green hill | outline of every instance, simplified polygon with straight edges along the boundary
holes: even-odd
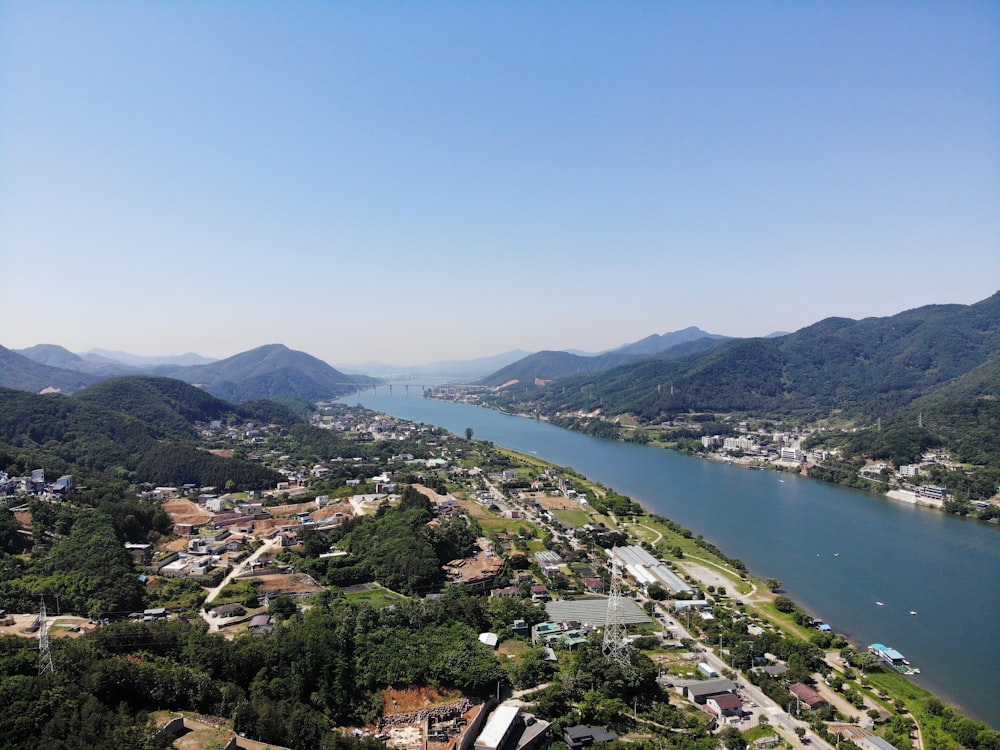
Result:
[[[181,367],[157,367],[157,374],[180,379],[199,386],[220,398],[237,403],[257,399],[293,394],[313,401],[331,398],[351,392],[360,381],[344,374],[320,360],[305,353],[292,350],[279,343],[256,348],[210,364]]]
[[[545,388],[518,387],[516,394],[499,394],[494,402],[502,407],[534,410],[551,415],[567,411],[600,409],[605,416],[631,414],[650,422],[689,412],[739,412],[813,419],[836,413],[870,419],[895,413],[915,399],[979,367],[1000,352],[1000,293],[973,305],[931,305],[888,317],[859,320],[832,317],[784,337],[726,341],[708,351],[682,357],[646,359],[596,373],[565,378]]]
[[[83,479],[164,483],[182,475],[186,482],[222,486],[230,479],[238,489],[260,489],[274,486],[282,476],[251,462],[214,456],[183,441],[194,435],[189,419],[196,413],[211,413],[223,403],[185,384],[157,379],[126,378],[80,396],[42,395],[0,388],[0,469],[19,474],[41,467],[49,474],[71,473]],[[118,409],[104,404],[119,396]],[[171,408],[165,393],[174,399],[175,406]],[[228,413],[237,413],[231,404]]]
[[[717,348],[726,338],[703,333],[696,327],[672,334],[655,335],[613,351],[591,356],[580,355],[562,351],[544,351],[529,355],[495,372],[478,382],[484,385],[497,386],[513,383],[534,385],[537,380],[558,380],[581,374],[602,372],[647,358],[673,359]],[[704,334],[696,338],[690,338],[700,333]]]
[[[257,421],[282,424],[288,426],[301,420],[290,408],[268,401],[259,401],[236,405],[179,380],[161,377],[127,376],[100,382],[73,395],[75,399],[127,414],[149,424],[164,435],[180,438],[195,436],[194,421],[206,422],[236,418],[246,421]]]

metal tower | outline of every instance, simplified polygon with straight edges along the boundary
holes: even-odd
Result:
[[[622,604],[623,600],[621,590],[622,580],[620,560],[616,557],[611,557],[611,582],[607,608],[606,622],[603,639],[603,652],[605,657],[616,662],[624,669],[628,669],[631,664],[626,642],[626,630],[622,615]]]
[[[44,598],[42,598],[41,602],[39,618],[39,652],[38,675],[41,676],[54,670],[49,641]]]

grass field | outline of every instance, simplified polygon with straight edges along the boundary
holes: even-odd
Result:
[[[591,523],[591,519],[588,513],[581,510],[557,509],[552,511],[553,514],[563,525],[575,528]]]
[[[479,523],[484,532],[503,532],[516,534],[520,528],[531,529],[538,531],[537,527],[523,519],[511,519],[500,517],[487,518],[479,519]]]

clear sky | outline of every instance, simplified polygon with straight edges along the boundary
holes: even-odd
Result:
[[[0,2],[0,344],[12,349],[53,342],[78,352],[97,347],[148,355],[187,352],[222,358],[267,343],[282,343],[334,363],[381,362],[408,364],[494,355],[515,348],[600,350],[691,325],[735,337],[797,329],[828,316],[882,316],[929,303],[972,303],[1000,290],[1000,5],[992,0],[923,2],[557,2]]]

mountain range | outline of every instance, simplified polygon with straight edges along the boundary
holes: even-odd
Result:
[[[671,358],[710,349],[727,340],[727,337],[708,333],[696,327],[690,327],[680,331],[659,335],[655,334],[633,343],[599,354],[591,355],[559,351],[547,351],[535,353],[508,365],[480,380],[480,384],[497,387],[514,382],[541,384],[578,374],[604,371],[652,356]]]
[[[501,408],[527,409],[543,414],[600,409],[605,416],[628,414],[650,422],[684,412],[741,412],[812,420],[836,414],[869,418],[892,415],[913,402],[946,388],[962,390],[961,378],[981,378],[982,367],[1000,355],[1000,297],[999,293],[972,305],[929,305],[882,318],[828,318],[790,334],[750,339],[728,338],[693,327],[651,336],[597,355],[585,356],[564,351],[514,352],[476,360],[441,362],[414,369],[412,375],[473,373],[500,366],[478,382],[498,389],[488,402]],[[337,397],[376,380],[364,375],[349,375],[308,354],[273,343],[214,362],[189,354],[183,357],[203,360],[198,364],[136,364],[115,361],[93,351],[81,357],[55,345],[39,345],[18,352],[0,347],[0,386],[37,392],[50,388],[72,393],[107,378],[138,373],[178,379],[233,403],[291,395],[310,401]]]
[[[279,344],[270,344],[221,360],[192,365],[164,364],[141,367],[111,362],[94,362],[55,345],[39,345],[19,352],[0,347],[0,387],[39,392],[46,388],[71,393],[104,379],[126,375],[143,374],[174,378],[195,385],[220,398],[238,403],[287,395],[292,395],[312,401],[336,397],[352,391],[372,380],[363,376],[348,376],[313,356],[293,350]]]
[[[746,339],[701,339],[676,346],[660,354],[586,372],[552,376],[554,384],[538,385],[543,379],[536,374],[518,378],[517,386],[493,396],[492,405],[547,414],[600,411],[606,416],[631,414],[648,423],[689,412],[737,412],[776,416],[790,415],[809,420],[840,414],[871,419],[893,414],[917,399],[968,378],[983,382],[982,368],[1000,355],[1000,297],[999,293],[972,305],[929,305],[888,317],[863,319],[829,318],[782,337]],[[509,382],[525,360],[487,378],[487,383]],[[685,351],[683,347],[695,347],[701,351]]]

